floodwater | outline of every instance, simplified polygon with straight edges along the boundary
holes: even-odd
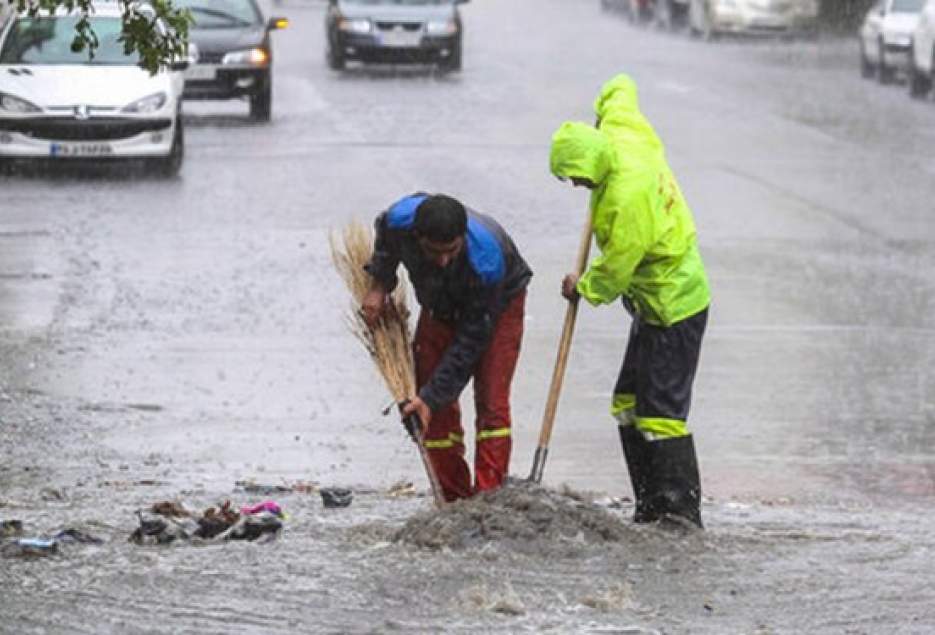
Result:
[[[0,178],[0,520],[22,520],[26,536],[48,536],[70,526],[103,539],[103,544],[66,544],[47,557],[0,556],[0,632],[187,632],[926,633],[935,631],[935,281],[935,160],[935,103],[910,101],[904,86],[882,87],[859,78],[854,41],[705,43],[633,28],[589,0],[525,0],[465,4],[465,71],[448,77],[423,69],[354,68],[339,76],[323,65],[323,3],[296,0],[275,6],[293,25],[277,34],[273,123],[251,125],[244,104],[187,104],[188,154],[181,178],[171,182],[99,173],[61,176],[42,171]],[[542,490],[518,483],[492,496],[433,511],[417,455],[395,418],[379,415],[389,398],[343,321],[347,296],[330,264],[327,234],[352,218],[367,220],[397,197],[417,189],[448,192],[502,220],[536,272],[529,295],[525,343],[514,388],[514,476],[529,471],[564,311],[558,282],[573,262],[587,197],[547,174],[549,136],[563,119],[591,120],[590,104],[602,82],[621,70],[632,74],[695,214],[714,297],[692,412],[704,490],[705,532],[630,524],[630,490],[607,406],[629,323],[619,307],[582,307]],[[141,547],[126,540],[138,523],[134,511],[168,499],[198,510],[229,500],[238,506],[275,498],[290,516],[279,539],[270,543],[191,541]],[[311,485],[352,487],[355,499],[347,509],[325,509]],[[284,487],[268,494],[236,486],[245,481]]]

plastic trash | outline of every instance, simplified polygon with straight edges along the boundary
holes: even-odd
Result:
[[[63,544],[70,543],[95,544],[101,544],[105,541],[101,539],[73,528],[69,528],[58,532],[54,535],[53,540]]]
[[[168,544],[180,538],[187,539],[194,533],[197,528],[194,522],[189,519],[179,520],[137,510],[139,525],[130,536],[131,541],[141,545],[148,544]]]
[[[23,523],[19,520],[7,520],[5,521],[0,521],[0,538],[6,538],[23,536]]]
[[[262,512],[267,512],[279,517],[284,517],[284,514],[279,504],[271,500],[267,500],[255,505],[241,507],[240,511],[242,515],[253,515]]]
[[[52,555],[58,552],[58,545],[57,541],[53,539],[35,538],[21,538],[3,545],[2,550],[4,556],[11,557],[39,557]]]
[[[240,521],[219,537],[226,540],[242,540],[253,541],[265,537],[272,539],[276,537],[282,529],[283,525],[280,519],[280,515],[269,511],[260,511],[253,514],[243,516]]]
[[[325,508],[340,508],[347,507],[351,504],[353,497],[351,490],[342,488],[321,488],[320,493]]]
[[[203,516],[197,520],[198,528],[194,535],[203,538],[213,538],[225,532],[236,524],[240,519],[240,515],[232,509],[230,501],[226,501],[218,508],[211,507],[204,511]]]

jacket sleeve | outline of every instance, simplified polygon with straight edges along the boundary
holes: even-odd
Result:
[[[388,292],[393,291],[398,283],[397,270],[400,262],[399,243],[398,239],[387,226],[387,213],[385,212],[379,215],[375,221],[375,235],[373,252],[370,260],[363,268]]]
[[[457,324],[454,338],[428,382],[419,390],[419,396],[434,412],[457,399],[466,386],[475,370],[479,360],[489,345],[496,321],[499,314],[497,310],[502,292],[502,284],[494,287],[482,287]]]
[[[601,249],[601,255],[592,260],[588,269],[578,281],[577,288],[580,295],[593,305],[609,304],[627,293],[634,273],[650,245],[650,229],[642,219],[632,211],[638,206],[632,205],[617,206],[601,214],[609,228],[608,234]]]

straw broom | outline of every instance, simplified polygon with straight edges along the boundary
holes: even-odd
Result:
[[[372,277],[363,267],[372,258],[373,232],[359,221],[353,221],[344,227],[340,240],[331,232],[330,241],[333,264],[351,294],[352,310],[347,318],[348,327],[370,355],[394,400],[400,405],[417,393],[408,316],[407,298],[408,284],[402,276],[396,288],[390,295],[390,301],[382,320],[372,328],[367,324],[359,310],[364,297],[371,287]],[[423,443],[421,425],[415,433],[415,440],[428,477],[436,505],[440,506],[444,503],[439,483]]]

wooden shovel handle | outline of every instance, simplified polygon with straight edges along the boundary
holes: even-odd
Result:
[[[552,432],[560,394],[568,358],[577,315],[578,300],[569,301],[566,313],[557,356],[542,422],[536,455],[531,479],[537,482],[541,480],[542,468]],[[576,273],[580,276],[586,267],[590,251],[592,225],[589,213],[580,242],[576,264]]]

